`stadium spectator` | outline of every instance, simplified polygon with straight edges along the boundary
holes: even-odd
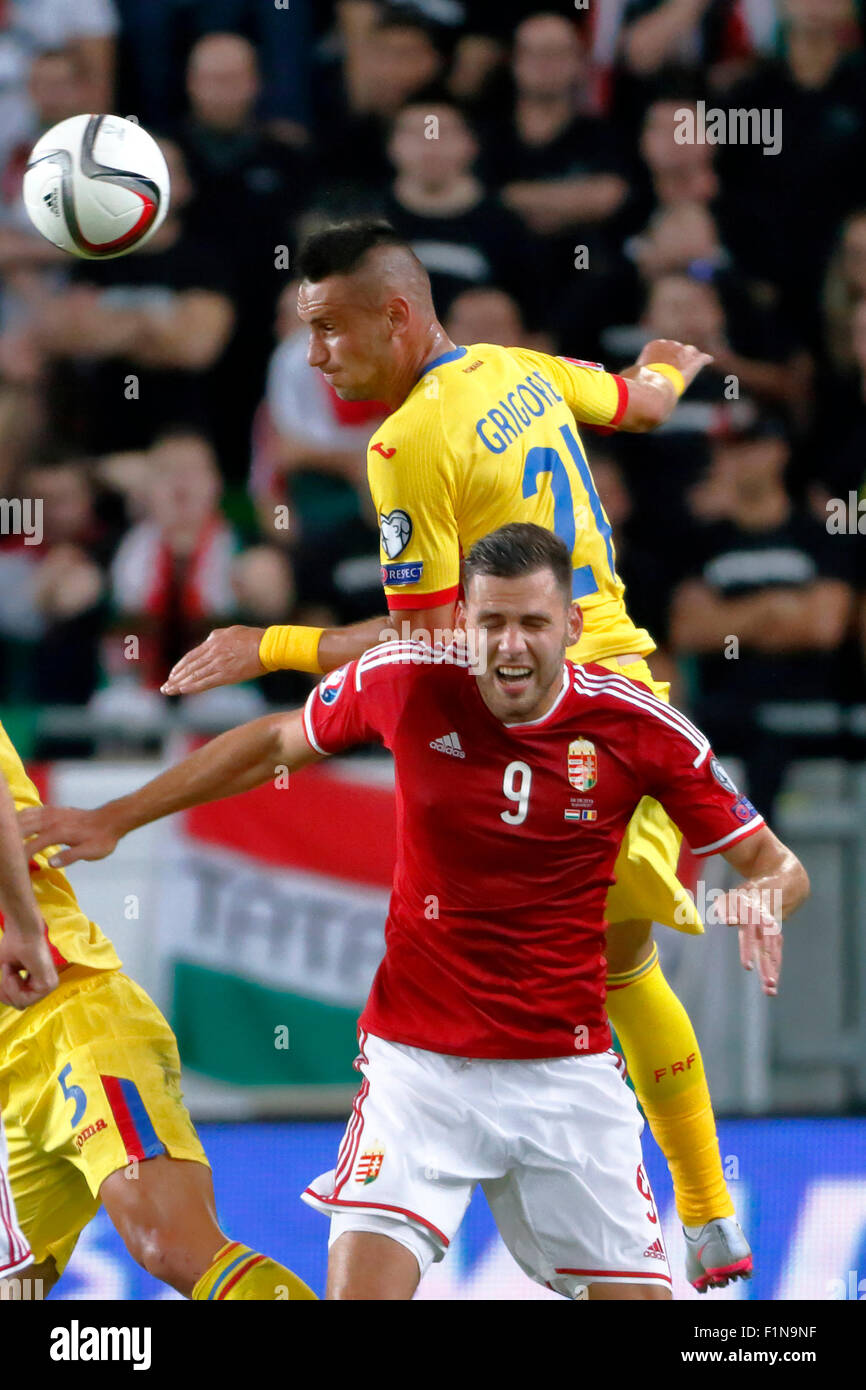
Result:
[[[167,218],[155,235],[134,255],[118,259],[76,262],[69,289],[34,302],[29,331],[36,345],[52,365],[48,395],[56,432],[94,454],[148,445],[155,434],[172,422],[183,422],[206,428],[214,418],[213,370],[225,350],[234,326],[233,288],[218,255],[187,227],[186,212],[192,191],[181,154],[172,141],[162,142],[172,178],[172,204]]]
[[[639,327],[644,338],[667,337],[699,343],[705,351],[713,353],[714,359],[693,395],[694,402],[703,399],[712,404],[715,413],[705,415],[705,427],[710,433],[735,432],[747,402],[760,401],[773,406],[793,406],[802,387],[802,375],[791,368],[793,354],[780,335],[769,346],[775,354],[762,359],[748,354],[755,337],[731,345],[732,333],[722,290],[713,280],[682,273],[667,273],[652,281]],[[754,404],[747,413],[754,414]],[[693,335],[682,339],[682,333]]]
[[[855,212],[844,221],[823,284],[814,419],[809,439],[799,455],[797,473],[798,481],[807,491],[816,513],[823,519],[828,499],[859,488],[863,480],[863,459],[866,446],[866,288],[866,211]]]
[[[457,344],[489,343],[505,346],[521,346],[536,350],[550,351],[550,344],[543,339],[543,335],[528,332],[519,304],[506,290],[491,285],[463,290],[453,301],[443,322],[448,336]]]
[[[774,0],[753,0],[746,6],[735,0],[628,0],[621,46],[623,64],[629,72],[641,78],[657,77],[667,67],[674,65],[692,65],[708,69],[717,81],[728,79],[758,54],[772,52],[777,18]]]
[[[817,309],[822,275],[840,219],[863,202],[862,170],[866,164],[866,67],[854,0],[781,0],[784,52],[781,60],[769,61],[725,95],[729,107],[766,112],[783,128],[777,152],[765,156],[766,140],[720,147],[719,167],[722,174],[730,245],[746,271],[773,280],[784,288],[801,322],[808,321],[810,343],[817,324]]]
[[[200,39],[191,51],[187,67],[189,112],[178,133],[196,195],[188,211],[190,234],[213,244],[232,278],[236,315],[235,333],[214,375],[215,435],[220,441],[221,459],[232,480],[240,482],[246,471],[245,454],[251,423],[267,362],[275,300],[281,290],[294,246],[294,224],[310,189],[310,173],[305,154],[270,135],[254,115],[262,87],[256,50],[246,38],[232,33],[214,33]]]
[[[411,245],[431,276],[434,302],[443,315],[456,295],[468,286],[496,283],[538,311],[542,297],[538,271],[541,256],[519,218],[490,196],[473,170],[479,146],[463,114],[452,104],[438,101],[410,103],[395,118],[387,150],[397,175],[381,205],[385,218]]]
[[[606,123],[583,111],[587,66],[580,33],[573,21],[555,13],[540,13],[524,20],[516,29],[512,64],[515,98],[510,120],[489,133],[484,147],[491,186],[498,188],[505,203],[517,213],[532,232],[551,238],[606,223],[622,206],[627,195],[623,157]]]
[[[316,121],[319,149],[319,201],[325,200],[331,212],[346,210],[371,190],[383,188],[392,176],[385,149],[389,127],[398,111],[415,97],[434,86],[444,75],[446,64],[441,31],[410,10],[371,12],[346,44],[343,64],[337,84],[324,78],[318,85]]]
[[[55,49],[36,54],[31,63],[27,85],[30,107],[28,125],[21,138],[9,151],[6,161],[0,172],[0,228],[14,227],[28,234],[26,240],[19,238],[28,253],[27,260],[37,259],[35,243],[40,242],[56,259],[60,259],[57,250],[36,234],[26,215],[21,198],[22,183],[30,152],[35,141],[53,125],[80,112],[83,107],[83,89],[78,61],[72,49]],[[10,263],[10,249],[5,238],[0,244],[0,266],[7,268]]]
[[[636,623],[648,630],[658,647],[652,655],[652,668],[655,679],[671,682],[674,703],[680,698],[680,675],[675,661],[667,647],[669,601],[672,584],[675,577],[674,554],[668,547],[655,545],[637,508],[619,459],[619,441],[611,437],[601,441],[591,441],[588,453],[594,483],[606,515],[611,525],[618,575],[625,585],[628,608]]]
[[[659,545],[671,544],[692,523],[686,508],[686,492],[700,480],[710,464],[710,446],[712,438],[738,434],[755,424],[759,416],[758,404],[745,392],[708,367],[697,380],[668,422],[652,434],[633,438],[623,456],[630,488],[643,521],[652,527]],[[694,280],[684,274],[665,274],[651,283],[642,317],[635,324],[602,332],[602,354],[607,360],[632,361],[644,343],[658,337],[695,342],[708,352],[726,341],[726,317],[720,297],[713,284]]]
[[[0,334],[0,488],[5,492],[10,481],[33,456],[39,444],[46,436],[46,411],[43,387],[44,363],[42,355],[28,332],[12,328]]]
[[[829,536],[827,528],[793,503],[784,484],[790,449],[784,434],[762,427],[749,438],[719,445],[718,467],[728,474],[730,515],[724,522],[682,534],[682,545],[688,550],[683,579],[673,594],[670,629],[672,646],[682,655],[696,656],[699,691],[693,710],[720,755],[735,751],[746,761],[749,795],[771,810],[782,783],[785,769],[798,744],[791,732],[781,731],[774,708],[801,702],[844,700],[850,695],[846,641],[852,616],[851,554],[844,537]],[[799,722],[804,735],[812,729],[808,711]]]
[[[667,272],[683,272],[706,278],[729,267],[732,259],[724,244],[715,219],[709,207],[702,203],[678,202],[671,206],[657,208],[644,230],[626,243],[625,250],[646,282]]]
[[[40,507],[39,544],[29,544],[23,535],[5,543],[0,555],[0,634],[7,644],[4,651],[10,671],[17,667],[17,680],[5,695],[51,705],[85,703],[96,687],[99,669],[99,644],[106,617],[105,567],[112,547],[112,533],[97,513],[89,468],[85,460],[64,458],[26,468],[18,488],[23,505]]]
[[[850,492],[866,495],[866,296],[855,303],[849,311],[850,326],[845,334],[845,344],[851,354],[851,363],[847,371],[824,380],[824,389],[819,396],[820,403],[811,437],[803,453],[801,468],[813,507],[820,519],[826,520],[828,504],[832,498],[847,499]]]
[[[866,296],[866,211],[858,210],[843,221],[838,244],[828,266],[823,289],[823,326],[822,341],[823,353],[831,370],[841,375],[847,375],[857,363],[853,337],[853,317],[856,307]]]
[[[116,616],[113,633],[106,646],[106,667],[113,678],[132,676],[144,689],[157,690],[180,653],[192,642],[200,641],[213,626],[243,611],[250,621],[270,621],[292,608],[291,570],[286,557],[264,547],[240,555],[239,537],[220,512],[222,484],[213,449],[204,436],[181,428],[162,434],[150,451],[145,515],[122,539],[111,565],[111,593]]]
[[[70,48],[38,52],[32,59],[28,82],[30,102],[29,125],[21,140],[9,150],[6,163],[0,172],[0,485],[34,456],[45,436],[40,391],[44,365],[43,356],[27,332],[32,300],[57,293],[66,280],[73,262],[37,232],[27,216],[21,195],[24,172],[32,144],[48,127],[82,110],[83,96],[78,58]]]
[[[73,5],[66,0],[8,0],[0,9],[0,52],[2,56],[2,81],[0,85],[0,168],[4,168],[14,146],[26,139],[33,125],[33,112],[27,88],[33,56],[46,50],[69,49],[77,63],[81,87],[81,110],[99,112],[110,111],[113,106],[115,55],[118,18],[114,0],[77,0]]]
[[[234,247],[238,260],[250,255],[272,260],[275,240],[288,229],[290,216],[300,208],[309,176],[304,158],[284,142],[274,139],[255,117],[262,86],[259,62],[254,46],[240,34],[214,33],[200,39],[191,52],[185,72],[190,111],[180,127],[179,140],[209,227],[225,247]]]
[[[279,298],[276,329],[279,343],[272,353],[267,374],[266,391],[255,421],[249,491],[255,503],[263,536],[277,543],[297,545],[305,538],[317,542],[324,534],[357,517],[369,500],[366,478],[366,449],[373,432],[386,415],[385,407],[376,402],[343,402],[307,359],[307,335],[296,313],[297,280],[288,285]]]
[[[372,508],[366,477],[366,449],[373,432],[385,416],[385,408],[376,402],[344,403],[307,360],[307,340],[296,312],[297,281],[288,285],[278,301],[277,334],[279,341],[269,364],[266,394],[255,417],[249,487],[265,542],[287,548],[293,564],[301,622],[350,622],[370,617],[382,607],[378,524]],[[265,684],[268,699],[293,698],[300,692],[297,684],[287,687],[282,674]]]
[[[643,226],[653,209],[668,209],[684,203],[711,206],[719,194],[720,186],[716,169],[716,147],[707,143],[680,142],[675,138],[684,112],[689,112],[694,122],[698,119],[696,102],[684,94],[654,99],[647,108],[641,126],[638,142],[644,186],[637,185],[633,190],[633,218],[637,218],[636,225]]]
[[[35,141],[54,124],[79,112],[82,107],[82,91],[77,61],[71,50],[59,49],[35,55],[31,65],[28,86],[32,107],[32,123],[24,138],[10,152],[5,166],[0,171],[0,271],[4,277],[0,289],[0,331],[6,330],[17,317],[14,305],[14,278],[19,271],[48,267],[56,272],[70,269],[70,258],[40,235],[29,220],[22,198],[23,178],[30,152]]]
[[[254,0],[117,0],[122,16],[121,53],[122,87],[125,99],[143,123],[162,130],[179,118],[183,109],[183,72],[177,56],[206,34],[232,31],[243,35],[256,45],[264,81],[258,113],[271,133],[292,143],[304,138],[311,119],[310,102],[312,48],[310,0],[293,0],[287,5],[262,4]]]
[[[249,482],[268,548],[248,564],[250,582],[271,563],[294,563],[299,603],[326,607],[342,623],[377,608],[375,521],[368,513],[363,448],[382,416],[380,406],[341,402],[306,362],[305,335],[294,336],[293,288],[280,301],[281,341],[270,358],[272,313],[286,273],[274,265],[274,247],[294,248],[294,221],[313,207],[330,219],[350,206],[383,207],[434,271],[451,334],[459,341],[523,342],[616,365],[650,335],[698,339],[716,354],[659,439],[636,438],[598,455],[601,481],[619,512],[623,567],[640,573],[643,555],[636,519],[660,553],[701,520],[722,522],[734,508],[732,472],[719,445],[781,409],[802,429],[811,404],[805,344],[819,357],[814,422],[797,457],[797,481],[822,525],[828,501],[860,488],[866,436],[866,278],[861,153],[866,147],[866,73],[851,0],[611,0],[584,13],[561,0],[538,12],[525,0],[337,0],[314,10],[299,0],[284,12],[246,0],[80,0],[11,0],[0,20],[6,79],[0,93],[0,411],[0,492],[14,495],[47,440],[92,452],[146,450],[154,433],[178,422],[217,440],[224,479]],[[197,196],[170,146],[175,204],[165,228],[140,254],[104,264],[72,262],[31,231],[19,198],[28,147],[44,127],[86,107],[130,111],[157,129],[175,121]],[[785,107],[782,152],[677,141],[678,118],[700,98],[724,106]],[[315,159],[272,138],[275,118],[283,138],[310,124]],[[123,59],[119,105],[108,97],[113,71],[118,12]],[[305,121],[305,72],[317,64],[315,120]],[[444,91],[471,103],[472,129]],[[501,189],[512,214],[496,208],[484,188]],[[840,210],[848,212],[840,244],[830,260]],[[589,246],[589,267],[577,268],[574,247]],[[771,61],[778,7],[781,58]],[[439,120],[438,140],[424,138],[429,117]],[[525,256],[537,228],[545,251]],[[653,593],[649,571],[631,592]],[[549,272],[557,293],[542,293]]]

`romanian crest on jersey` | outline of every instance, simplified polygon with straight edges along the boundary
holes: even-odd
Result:
[[[569,783],[578,791],[583,792],[590,790],[596,785],[598,778],[598,763],[595,745],[587,739],[579,738],[569,743],[567,759],[567,770]]]
[[[373,1146],[362,1153],[357,1165],[355,1177],[355,1182],[366,1185],[374,1181],[380,1174],[384,1158],[385,1150],[380,1141],[374,1141]]]

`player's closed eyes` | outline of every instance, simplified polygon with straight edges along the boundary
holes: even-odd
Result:
[[[479,620],[478,626],[487,631],[495,631],[505,626],[505,619],[498,617],[488,618],[483,617]],[[550,620],[546,618],[526,618],[521,625],[524,629],[535,630],[544,630],[550,626]]]

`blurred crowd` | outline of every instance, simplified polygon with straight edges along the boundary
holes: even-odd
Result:
[[[654,664],[721,749],[746,759],[753,796],[770,806],[789,757],[820,750],[862,755],[852,711],[865,700],[866,578],[857,502],[866,515],[866,51],[858,0],[594,0],[538,6],[515,0],[275,0],[8,0],[0,6],[0,495],[44,500],[44,540],[0,536],[0,706],[112,708],[120,689],[147,707],[176,657],[215,626],[237,621],[349,622],[382,610],[376,525],[366,489],[364,453],[382,407],[341,402],[307,362],[305,336],[294,312],[293,253],[300,236],[323,221],[359,213],[382,213],[412,244],[431,274],[438,311],[455,341],[519,343],[623,368],[651,337],[692,341],[715,356],[665,427],[648,436],[587,437],[591,464],[612,524],[630,609],[661,647]],[[140,253],[104,263],[69,260],[30,229],[19,194],[28,151],[44,129],[84,110],[131,114],[159,137],[172,174],[172,211]],[[305,683],[289,675],[237,696],[249,703],[296,698]],[[735,110],[757,112],[747,143],[731,121],[724,141],[709,135],[708,118]]]

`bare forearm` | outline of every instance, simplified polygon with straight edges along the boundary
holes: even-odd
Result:
[[[75,311],[64,312],[56,317],[53,324],[49,315],[37,328],[37,335],[43,348],[56,357],[97,355],[105,357],[122,356],[135,357],[136,346],[141,336],[143,317],[142,311],[133,308],[113,309],[99,307],[88,315],[80,315]]]
[[[526,210],[542,212],[559,223],[590,222],[607,218],[620,205],[627,191],[626,183],[615,174],[586,176],[572,179],[540,181],[532,186],[531,199]]]
[[[625,432],[645,432],[649,429],[656,428],[672,414],[679,398],[675,386],[668,378],[639,364],[634,364],[620,371],[619,375],[635,385],[629,390],[629,408],[620,425],[620,429]],[[641,397],[645,397],[645,410],[641,410]]]
[[[758,902],[777,920],[791,916],[809,895],[810,889],[808,874],[796,855],[766,827],[728,852],[724,856],[745,878],[739,890]]]
[[[218,358],[228,340],[234,317],[227,305],[205,314],[195,314],[181,305],[176,312],[166,316],[142,314],[141,327],[129,356],[143,366],[190,371],[206,370]]]
[[[120,836],[163,817],[199,804],[240,794],[264,783],[275,776],[278,768],[285,766],[291,771],[283,738],[284,714],[266,716],[221,735],[133,793],[106,804],[103,810],[109,815],[113,831]],[[294,766],[300,765],[301,745]]]
[[[345,627],[324,629],[318,647],[318,659],[323,672],[328,672],[362,656],[365,651],[389,639],[395,628],[390,617],[386,615]]]
[[[852,591],[840,581],[824,580],[806,590],[790,589],[779,590],[762,596],[759,601],[761,620],[756,626],[752,641],[755,649],[770,653],[832,650],[843,640],[849,623],[854,597]]]
[[[624,41],[624,49],[627,65],[634,72],[640,75],[651,73],[670,57],[683,32],[687,31],[702,15],[707,6],[707,0],[668,0],[656,10],[632,23],[627,30]]]
[[[21,936],[42,937],[42,919],[34,896],[30,878],[27,855],[21,840],[13,799],[4,778],[0,775],[0,908],[8,929],[17,930]]]
[[[762,610],[753,595],[738,599],[719,599],[711,594],[697,601],[674,602],[671,624],[671,643],[676,651],[702,654],[719,652],[728,638],[733,635],[744,645],[754,646],[760,632],[763,619]]]

